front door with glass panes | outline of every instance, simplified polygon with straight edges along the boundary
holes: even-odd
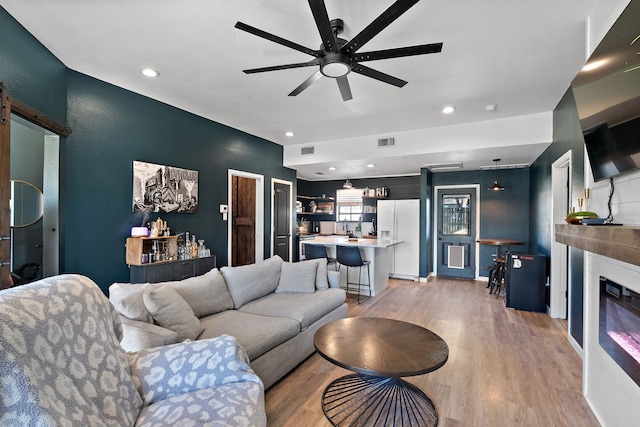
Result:
[[[476,188],[456,188],[454,189],[443,189],[438,192],[437,235],[437,275],[462,278],[475,278],[476,203]]]

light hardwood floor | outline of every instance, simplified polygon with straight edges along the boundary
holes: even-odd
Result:
[[[449,359],[441,369],[428,374],[407,379],[425,391],[434,402],[439,413],[441,427],[502,426],[508,427],[549,426],[599,426],[581,393],[582,361],[567,341],[567,323],[544,314],[505,309],[504,299],[488,294],[485,282],[479,282],[436,278],[425,283],[390,279],[388,288],[377,296],[359,305],[349,296],[350,316],[387,317],[418,324],[440,335],[448,344],[450,352]],[[265,393],[266,409],[269,426],[322,427],[332,425],[325,419],[320,403],[321,393],[331,381],[350,372],[333,365],[317,354],[313,355]]]

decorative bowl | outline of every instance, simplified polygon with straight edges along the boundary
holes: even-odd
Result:
[[[592,212],[585,211],[583,212],[578,212],[567,214],[565,217],[565,221],[570,224],[581,224],[583,219],[588,218],[598,218],[600,217],[596,214]]]

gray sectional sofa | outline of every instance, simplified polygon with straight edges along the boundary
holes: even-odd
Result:
[[[179,281],[148,284],[114,283],[109,289],[109,299],[118,312],[123,326],[122,347],[128,351],[137,351],[146,348],[156,347],[190,339],[194,340],[210,338],[225,334],[234,336],[248,355],[251,367],[268,388],[314,352],[313,335],[322,325],[347,316],[346,292],[339,287],[339,273],[327,270],[326,260],[313,260],[296,263],[285,262],[276,256],[252,265],[214,269],[204,275]]]

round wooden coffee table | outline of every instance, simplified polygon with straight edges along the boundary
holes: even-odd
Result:
[[[369,317],[358,317],[338,320],[321,327],[314,335],[314,345],[319,354],[332,363],[356,373],[336,379],[327,386],[322,397],[323,412],[334,426],[436,426],[438,422],[437,412],[434,404],[424,392],[417,387],[401,379],[401,377],[420,375],[436,370],[447,362],[449,350],[446,342],[436,334],[420,326],[398,320]]]

